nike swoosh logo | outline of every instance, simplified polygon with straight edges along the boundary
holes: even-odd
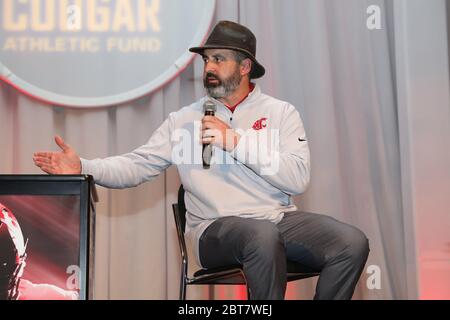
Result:
[[[299,141],[302,142],[306,141],[306,139],[304,139],[298,138]]]

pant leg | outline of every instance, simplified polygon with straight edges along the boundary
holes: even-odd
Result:
[[[284,243],[276,224],[263,220],[235,217],[225,217],[217,220],[208,227],[200,238],[199,249],[200,259],[203,266],[209,268],[226,265],[239,264],[243,265],[243,270],[250,293],[250,298],[256,300],[273,299],[284,299],[286,287],[286,255]]]
[[[362,272],[368,256],[369,250],[368,240],[364,234],[357,228],[325,215],[303,212],[288,212],[277,226],[284,239],[287,259],[297,261],[311,268],[320,270],[320,274],[316,289],[315,299],[351,299],[356,285]]]

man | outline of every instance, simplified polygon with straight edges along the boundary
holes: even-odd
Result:
[[[173,163],[177,164],[180,177],[186,192],[185,199],[187,211],[187,234],[193,242],[198,262],[206,268],[229,264],[242,264],[252,299],[283,299],[286,287],[286,264],[287,258],[320,272],[315,299],[350,299],[365,264],[369,252],[368,241],[361,231],[327,216],[297,211],[290,196],[304,192],[310,180],[310,155],[303,125],[298,111],[290,104],[265,95],[251,80],[263,76],[266,69],[255,59],[256,39],[252,32],[244,26],[228,21],[221,21],[215,27],[203,47],[196,47],[189,50],[204,56],[204,83],[208,96],[170,115],[145,145],[128,154],[102,159],[88,160],[82,159],[58,136],[55,141],[62,149],[61,153],[42,152],[34,155],[35,164],[48,173],[92,174],[98,184],[108,187],[119,188],[131,187],[152,179]],[[196,156],[202,152],[201,143],[214,145],[213,163],[209,169],[204,169]],[[216,116],[204,116],[203,104],[211,100],[217,107]],[[201,142],[197,139],[201,122]]]

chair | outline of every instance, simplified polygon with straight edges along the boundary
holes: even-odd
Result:
[[[193,274],[193,278],[188,276],[188,257],[184,233],[186,221],[186,210],[184,202],[184,189],[182,184],[178,192],[178,202],[172,205],[181,255],[181,272],[180,291],[179,300],[186,300],[186,293],[187,285],[214,285],[218,284],[239,285],[246,285],[245,277],[241,265],[230,265],[217,268],[200,269]],[[316,276],[320,274],[315,270],[308,269],[304,266],[288,260],[287,265],[288,274],[287,275],[287,282]],[[250,299],[250,293],[247,286],[247,298]]]

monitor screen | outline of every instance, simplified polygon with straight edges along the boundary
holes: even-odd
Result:
[[[90,208],[89,193],[83,195],[83,181],[66,180],[44,176],[48,179],[26,180],[0,179],[0,256],[1,262],[0,299],[39,300],[76,300],[88,298],[89,273],[89,263],[93,250],[92,219],[89,219]],[[67,188],[67,183],[72,186]]]

